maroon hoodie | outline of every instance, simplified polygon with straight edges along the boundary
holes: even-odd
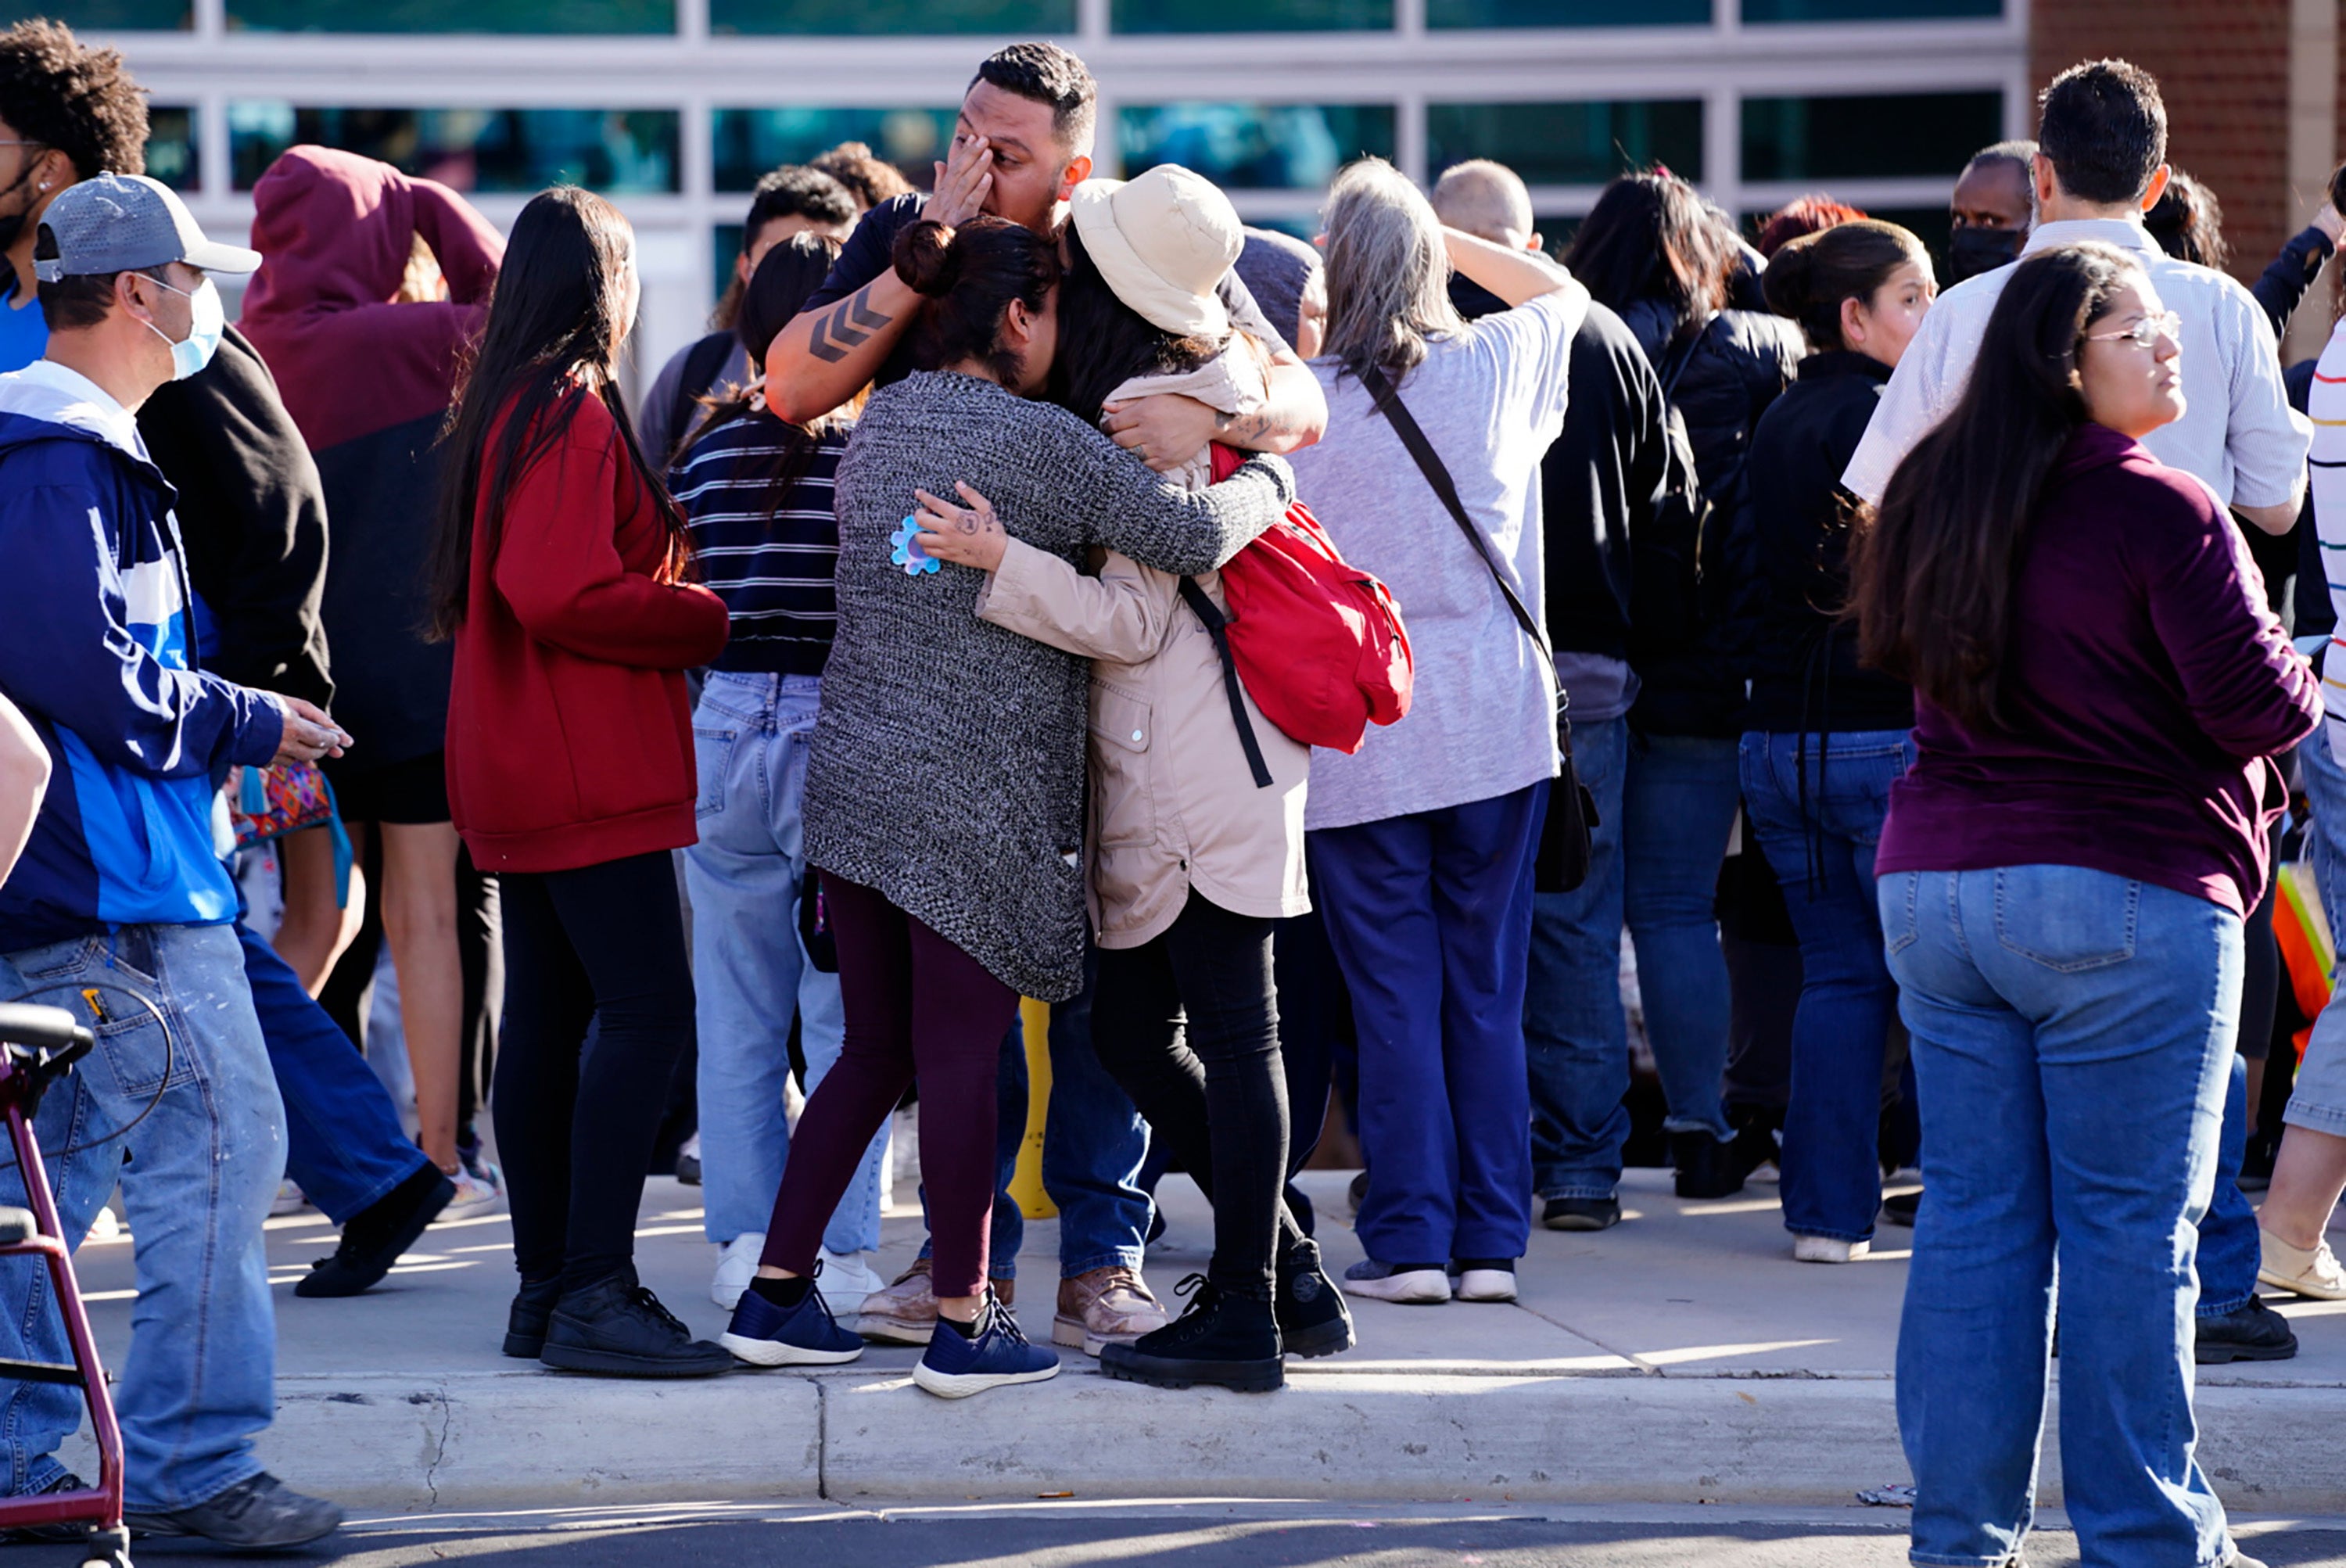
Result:
[[[2159,463],[2137,441],[2089,423],[2074,436],[2040,503],[2024,553],[2007,651],[2006,725],[1973,729],[1918,692],[1915,769],[1892,787],[1876,872],[1980,870],[2034,863],[2078,866],[2190,893],[2244,914],[2261,897],[2268,871],[2267,830],[2287,799],[2273,759],[2310,733],[2323,710],[2316,679],[2267,606],[2264,585],[2230,516],[2198,478]]]

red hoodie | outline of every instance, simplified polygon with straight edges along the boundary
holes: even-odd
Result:
[[[659,581],[669,535],[656,499],[629,460],[615,419],[597,395],[575,389],[576,412],[555,446],[521,473],[495,514],[484,493],[476,510],[465,620],[457,632],[446,749],[452,818],[483,871],[542,872],[566,870],[694,843],[697,779],[683,670],[712,662],[727,642],[728,615],[722,600],[704,587]]]

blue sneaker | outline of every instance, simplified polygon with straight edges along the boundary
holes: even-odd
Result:
[[[740,1360],[759,1366],[840,1364],[858,1359],[864,1351],[861,1337],[842,1328],[833,1317],[814,1278],[808,1278],[809,1289],[795,1308],[783,1308],[759,1294],[754,1288],[742,1291],[727,1330],[718,1343]]]
[[[981,1310],[976,1336],[966,1339],[941,1321],[913,1374],[916,1384],[932,1393],[948,1399],[965,1398],[998,1386],[1038,1382],[1056,1377],[1060,1369],[1056,1352],[1031,1345],[1014,1319],[990,1291]]]

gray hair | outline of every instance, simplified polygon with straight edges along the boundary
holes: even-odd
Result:
[[[1397,381],[1426,358],[1428,340],[1464,331],[1465,323],[1447,296],[1451,268],[1439,221],[1423,194],[1392,164],[1372,156],[1341,169],[1331,188],[1325,216],[1329,319],[1323,352],[1357,378],[1374,364]]]

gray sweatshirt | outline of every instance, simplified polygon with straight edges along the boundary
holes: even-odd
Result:
[[[1278,519],[1294,496],[1291,472],[1278,457],[1254,457],[1231,480],[1194,495],[1170,485],[1064,409],[1020,398],[993,382],[950,372],[917,373],[874,393],[838,467],[838,627],[810,759],[804,809],[807,857],[824,871],[874,889],[972,955],[1013,989],[1050,1003],[1070,999],[1080,987],[1085,922],[1083,832],[1089,661],[977,619],[974,610],[985,574],[951,564],[914,575],[892,560],[892,539],[915,508],[914,487],[953,499],[954,481],[965,481],[992,502],[1006,533],[1080,565],[1096,545],[1176,575],[1213,569]]]

